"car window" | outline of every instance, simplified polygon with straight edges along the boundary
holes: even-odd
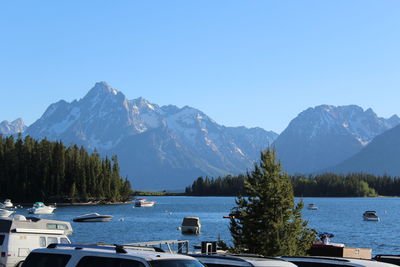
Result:
[[[343,267],[348,265],[346,265],[329,263],[313,262],[292,261],[292,263],[296,264],[299,267]],[[351,265],[348,266],[351,267]]]
[[[89,256],[85,256],[80,260],[77,266],[78,267],[144,267],[144,265],[140,262],[134,260],[126,259],[115,258],[105,257]]]
[[[156,261],[151,261],[150,264],[154,267],[204,267],[205,265],[196,260],[154,260]]]
[[[43,253],[39,253],[31,252],[24,262],[22,267],[65,267],[71,257],[71,255],[65,254]]]

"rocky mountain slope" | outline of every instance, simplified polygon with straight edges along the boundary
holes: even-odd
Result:
[[[347,159],[357,153],[375,137],[400,123],[400,118],[395,115],[388,119],[380,118],[370,108],[364,111],[361,107],[353,105],[347,106],[336,106],[322,105],[314,108],[310,108],[302,112],[294,119],[290,123],[286,129],[282,132],[274,143],[279,158],[282,162],[283,168],[290,173],[311,173],[337,164],[342,161]]]

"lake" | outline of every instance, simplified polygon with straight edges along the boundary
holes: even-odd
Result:
[[[53,215],[38,215],[43,218],[71,221],[74,232],[70,237],[73,242],[90,242],[123,243],[162,240],[189,240],[191,245],[198,244],[202,241],[213,241],[219,238],[229,243],[231,239],[229,231],[229,219],[223,219],[235,205],[235,199],[231,197],[150,197],[146,199],[157,201],[156,206],[149,208],[135,208],[133,204],[93,206],[58,207]],[[303,218],[309,222],[309,226],[320,232],[330,232],[336,235],[332,242],[345,244],[350,247],[364,247],[373,249],[373,254],[400,254],[400,247],[397,243],[400,236],[400,212],[398,208],[400,204],[400,198],[303,198],[306,207],[311,202],[318,206],[318,210],[303,209]],[[200,216],[202,227],[200,235],[182,235],[178,229],[184,216]],[[73,223],[71,218],[87,213],[95,212],[114,216],[111,222],[101,223]],[[362,221],[362,213],[367,210],[376,210],[381,220],[377,222]],[[27,215],[26,209],[20,209],[17,213]]]

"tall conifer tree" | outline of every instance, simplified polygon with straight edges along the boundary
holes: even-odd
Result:
[[[237,207],[233,209],[230,225],[230,230],[235,248],[234,249],[241,252],[246,252],[271,256],[288,255],[304,255],[310,247],[315,236],[315,231],[306,228],[307,222],[302,220],[301,211],[303,207],[303,203],[295,204],[293,191],[290,180],[287,174],[282,172],[281,168],[281,164],[276,161],[276,155],[275,151],[269,148],[265,151],[261,152],[261,159],[259,164],[255,164],[254,170],[247,174],[247,179],[245,182],[245,194],[247,197],[238,196],[236,200]]]

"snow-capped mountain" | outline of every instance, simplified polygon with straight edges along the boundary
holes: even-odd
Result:
[[[357,153],[375,137],[400,123],[400,118],[395,115],[388,119],[380,118],[370,109],[364,110],[360,107],[355,105],[343,106],[339,106],[321,105],[314,108],[310,108],[300,113],[296,118],[292,120],[288,126],[280,135],[274,143],[279,158],[282,162],[283,169],[291,173],[311,173],[335,165]]]
[[[204,175],[214,176],[242,172],[251,167],[254,161],[258,160],[259,150],[264,149],[276,139],[277,134],[273,132],[268,132],[260,128],[230,127],[225,127],[218,124],[201,111],[187,106],[181,108],[171,105],[161,107],[142,98],[128,100],[123,93],[110,87],[106,82],[99,82],[83,98],[69,103],[62,100],[49,106],[41,118],[34,123],[26,130],[26,134],[39,139],[46,137],[50,140],[61,140],[67,144],[78,144],[92,150],[96,149],[103,154],[118,156],[122,175],[127,174],[132,181],[133,186],[140,189],[171,189],[182,188],[186,186],[199,176]]]
[[[15,134],[22,133],[26,130],[27,126],[25,125],[23,120],[20,118],[17,119],[11,122],[9,122],[6,120],[2,121],[0,124],[0,134],[2,134],[6,136]]]

